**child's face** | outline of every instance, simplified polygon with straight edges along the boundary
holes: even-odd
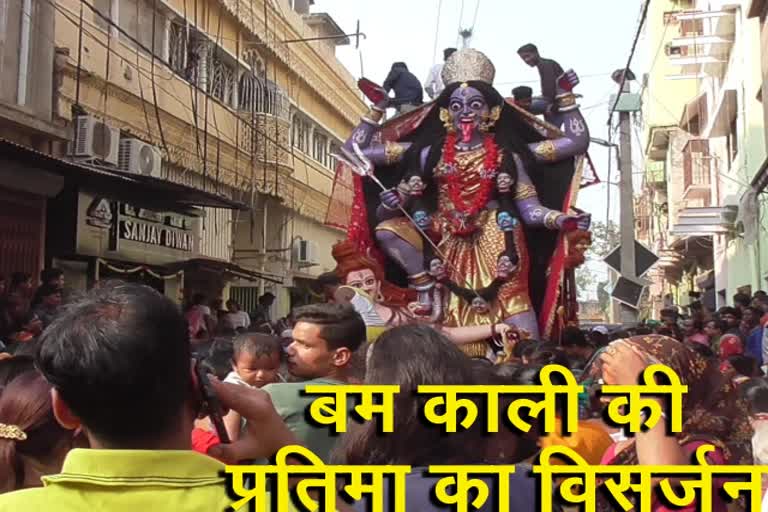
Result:
[[[243,381],[252,386],[259,387],[278,381],[278,373],[280,366],[280,356],[278,352],[268,355],[256,355],[245,352],[239,354],[233,364],[233,369],[240,377]]]

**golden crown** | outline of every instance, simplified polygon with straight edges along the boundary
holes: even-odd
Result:
[[[495,68],[492,62],[480,51],[473,49],[463,49],[453,53],[444,64],[441,76],[445,86],[459,82],[479,81],[492,85],[495,75]]]

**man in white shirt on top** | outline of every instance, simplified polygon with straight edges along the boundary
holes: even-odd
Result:
[[[227,319],[230,325],[237,331],[241,329],[246,330],[251,324],[250,316],[245,312],[241,310],[239,305],[235,300],[229,299],[226,304],[228,310]]]
[[[441,75],[445,61],[456,51],[456,48],[447,48],[443,50],[444,56],[444,61],[436,64],[432,67],[424,87],[427,94],[433,100],[438,97],[445,87]]]

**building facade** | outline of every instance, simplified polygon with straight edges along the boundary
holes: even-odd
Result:
[[[55,88],[54,69],[57,61],[55,45],[51,36],[54,24],[54,7],[44,0],[20,0],[0,3],[0,77],[0,136],[2,148],[0,152],[0,276],[7,276],[13,272],[37,274],[44,265],[45,225],[47,201],[61,190],[63,178],[43,168],[30,166],[19,150],[26,148],[31,151],[48,152],[55,143],[68,139],[69,133],[64,122],[56,118],[52,107]],[[36,37],[45,33],[48,37]]]
[[[647,239],[661,259],[648,276],[651,280],[650,299],[654,312],[668,305],[686,305],[693,299],[701,299],[711,308],[725,304],[736,290],[756,287],[759,280],[760,264],[759,248],[743,229],[751,220],[749,184],[765,159],[762,111],[756,98],[759,81],[759,24],[748,18],[747,3],[691,1],[652,2],[647,42],[653,60],[643,86],[643,111],[645,155],[644,194]]]
[[[271,290],[278,298],[275,314],[284,314],[303,293],[304,281],[334,267],[328,252],[316,250],[345,236],[323,224],[333,179],[333,154],[365,108],[351,76],[335,58],[335,45],[349,42],[327,13],[310,13],[311,1],[263,0],[23,0],[3,3],[6,41],[18,42],[17,46],[3,45],[3,77],[14,71],[14,83],[4,80],[0,95],[0,137],[54,158],[44,162],[79,179],[46,180],[51,205],[39,194],[47,188],[36,183],[6,184],[6,173],[20,183],[20,174],[7,165],[0,175],[0,202],[13,200],[13,208],[0,208],[0,236],[5,254],[17,255],[3,258],[0,272],[19,270],[37,271],[46,264],[61,267],[72,287],[84,288],[99,280],[114,277],[142,280],[180,301],[198,292],[225,299],[231,294],[245,300]],[[13,235],[6,226],[18,225],[21,215],[29,220]],[[14,219],[5,220],[6,211],[14,211]],[[303,38],[325,38],[303,43]]]

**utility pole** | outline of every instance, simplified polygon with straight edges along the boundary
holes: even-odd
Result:
[[[618,109],[619,113],[619,129],[620,133],[619,152],[620,178],[619,182],[620,194],[620,236],[621,244],[620,248],[621,276],[637,283],[635,256],[635,232],[634,201],[632,175],[631,135],[631,121],[629,109]],[[638,311],[624,304],[620,304],[620,322],[625,325],[633,325],[637,323]],[[619,83],[623,83],[620,95],[628,95],[630,91],[630,80],[622,80],[622,76],[614,76],[614,80],[618,79]]]

